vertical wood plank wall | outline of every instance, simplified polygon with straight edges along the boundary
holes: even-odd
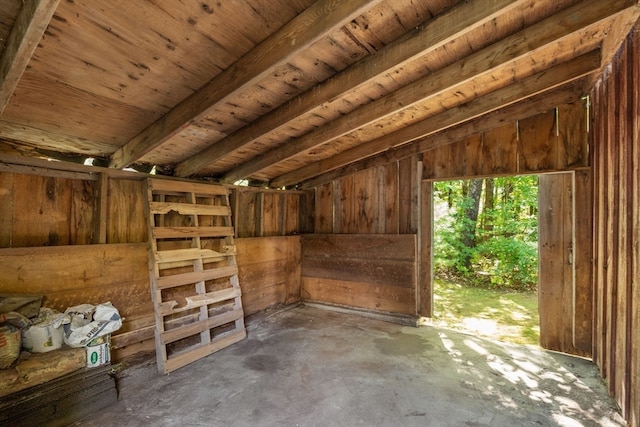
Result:
[[[368,169],[326,183],[315,188],[315,205],[314,232],[321,234],[415,234],[418,229],[418,217],[419,213],[418,196],[422,171],[418,167],[420,158],[416,155],[386,165]]]
[[[590,195],[592,190],[589,170],[581,170],[574,172],[540,175],[539,190],[540,219],[539,224],[539,275],[538,292],[540,312],[540,342],[543,348],[586,357],[592,357],[592,303],[593,299],[591,243],[592,229]]]
[[[593,247],[594,259],[593,270],[595,285],[594,358],[630,425],[640,425],[640,269],[640,65],[640,26],[636,26],[618,53],[610,67],[596,85],[591,95],[592,104],[591,117],[592,130],[590,134],[594,165],[594,238]]]
[[[0,293],[39,293],[45,295],[45,305],[62,311],[72,305],[111,301],[125,319],[123,326],[113,337],[114,359],[143,350],[153,350],[153,308],[150,300],[146,255],[147,227],[144,212],[145,176],[140,174],[105,171],[96,174],[93,168],[58,164],[55,169],[47,169],[47,163],[31,159],[24,165],[14,158],[6,158],[0,168]],[[245,314],[249,315],[275,305],[294,302],[300,299],[300,234],[313,227],[313,199],[309,193],[234,188],[235,213],[240,213],[235,219],[237,239],[239,274]]]

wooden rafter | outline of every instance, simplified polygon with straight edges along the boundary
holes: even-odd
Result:
[[[417,103],[423,103],[474,79],[510,67],[523,58],[528,57],[538,66],[544,61],[549,65],[556,61],[555,56],[561,53],[562,45],[559,40],[573,35],[586,27],[608,18],[628,6],[627,2],[623,0],[612,1],[606,4],[596,0],[591,0],[567,9],[519,32],[474,54],[362,107],[347,115],[341,117],[298,138],[294,141],[268,151],[228,172],[223,178],[225,182],[232,182],[238,179],[245,178],[277,163],[341,137],[355,130],[369,125],[383,118],[397,113]],[[536,52],[547,46],[554,46],[556,53],[535,58]]]
[[[14,91],[53,15],[58,5],[60,0],[23,0],[23,6],[19,12],[6,44],[5,48],[0,59],[0,115],[4,110],[9,102]]]
[[[595,71],[600,67],[601,60],[600,49],[593,51],[564,63],[560,64],[498,90],[477,98],[455,109],[450,109],[427,119],[345,151],[335,156],[299,169],[273,180],[272,185],[278,187],[300,182],[327,171],[335,169],[366,157],[371,156],[396,146],[421,138],[494,111],[504,106],[514,104],[529,97],[534,96],[585,76]]]
[[[131,164],[180,131],[185,126],[202,116],[215,105],[223,101],[234,92],[249,87],[267,76],[274,68],[287,62],[295,55],[328,34],[382,1],[383,0],[320,0],[307,9],[254,48],[200,89],[174,107],[171,111],[152,124],[114,153],[111,158],[110,167],[119,169]]]
[[[305,92],[260,118],[177,165],[174,173],[178,176],[187,177],[210,164],[255,140],[259,136],[272,132],[305,113],[349,91],[354,91],[367,82],[394,68],[398,68],[419,56],[423,56],[435,51],[457,37],[471,32],[496,16],[507,12],[522,4],[524,0],[503,0],[487,3],[481,0],[474,0],[460,4],[444,14],[437,17],[393,43],[386,46],[376,54],[365,58],[346,70]]]

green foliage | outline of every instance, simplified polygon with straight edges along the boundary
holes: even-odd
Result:
[[[537,283],[537,273],[538,261],[536,244],[532,242],[525,242],[502,236],[494,236],[477,247],[474,256],[474,263],[481,271],[489,272],[488,283],[492,288],[509,289],[521,291],[532,291],[536,289]]]
[[[451,181],[435,183],[434,188],[436,212],[434,243],[434,260],[436,272],[440,274],[452,275],[478,286],[523,291],[535,290],[537,283],[537,195],[538,184],[536,176],[494,178],[491,183],[485,182],[480,207],[480,212],[476,221],[469,217],[469,207],[478,202],[469,196],[469,181]],[[486,193],[488,188],[491,194]]]

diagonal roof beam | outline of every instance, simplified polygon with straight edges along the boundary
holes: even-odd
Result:
[[[527,118],[559,106],[580,100],[583,95],[583,80],[577,80],[549,92],[545,92],[485,115],[402,145],[394,147],[373,155],[366,153],[364,157],[351,161],[332,170],[334,166],[340,164],[345,160],[335,159],[327,163],[334,165],[317,168],[312,177],[306,178],[297,187],[302,190],[308,190],[341,177],[374,167],[383,166],[395,161],[445,145],[464,140],[468,137],[488,131],[509,122],[513,122]]]
[[[222,102],[233,93],[253,85],[267,76],[274,68],[286,63],[294,56],[331,32],[359,16],[383,0],[319,0],[251,50],[200,89],[182,101],[166,114],[148,127],[118,150],[111,157],[110,168],[123,168],[134,162],[176,134],[193,121],[205,114],[215,105]]]
[[[601,53],[599,48],[588,53],[540,72],[503,88],[474,99],[454,109],[450,109],[419,122],[347,150],[332,157],[314,163],[287,174],[281,176],[273,180],[271,186],[280,187],[301,182],[305,180],[323,173],[343,166],[366,157],[372,156],[386,150],[430,135],[448,128],[471,120],[539,94],[556,88],[585,76],[598,70],[601,65]]]
[[[460,3],[442,15],[436,17],[405,36],[386,46],[374,55],[368,56],[342,72],[307,91],[275,109],[188,159],[177,165],[174,172],[178,176],[186,177],[194,174],[199,170],[213,163],[218,159],[252,142],[260,136],[275,131],[300,115],[308,112],[320,105],[331,101],[346,92],[355,90],[372,79],[395,68],[434,51],[452,40],[481,26],[495,17],[508,12],[528,0],[496,0],[488,3],[484,0],[472,0]]]
[[[15,22],[7,41],[6,46],[0,58],[0,114],[4,111],[9,102],[14,91],[49,23],[58,5],[60,0],[23,0],[23,5],[18,14]]]
[[[357,109],[352,112],[276,148],[264,153],[228,172],[223,178],[226,183],[247,177],[265,168],[323,144],[337,139],[351,132],[417,104],[434,98],[479,76],[487,75],[514,64],[515,61],[534,54],[536,50],[547,47],[585,27],[603,20],[629,6],[625,0],[614,0],[604,3],[599,0],[585,0],[475,53],[451,65],[424,77],[390,94]],[[548,57],[538,60],[552,63],[556,59]]]

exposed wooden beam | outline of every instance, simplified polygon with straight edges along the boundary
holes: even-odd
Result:
[[[331,32],[347,23],[383,0],[319,0],[250,51],[200,89],[181,102],[161,118],[152,124],[114,153],[111,158],[110,167],[119,169],[131,164],[176,134],[190,123],[203,115],[215,105],[223,101],[234,92],[249,87],[266,77],[274,68],[287,62],[295,55]]]
[[[513,67],[515,62],[530,56],[535,67],[545,67],[557,61],[556,57],[565,53],[566,49],[559,41],[609,17],[623,9],[628,3],[624,0],[616,0],[606,3],[596,0],[590,0],[581,2],[469,56],[451,65],[424,77],[419,80],[312,131],[288,143],[260,155],[225,174],[223,181],[230,182],[247,177],[265,168],[326,143],[337,139],[357,129],[370,125],[383,118],[393,115],[418,103],[422,103],[460,87],[475,78]],[[536,52],[550,45],[557,51],[551,53],[546,52],[536,59]],[[583,48],[588,48],[587,41],[583,41]],[[590,43],[597,43],[598,39],[592,39]]]
[[[603,68],[607,67],[613,60],[620,47],[627,38],[629,33],[637,22],[640,16],[640,7],[637,0],[628,0],[628,3],[635,6],[625,10],[625,13],[621,14],[613,21],[608,37],[604,40],[602,48],[603,56]],[[593,87],[596,81],[601,77],[601,73],[595,73],[592,78],[585,83],[585,91],[590,91]]]
[[[598,49],[564,63],[555,66],[498,90],[475,99],[455,109],[450,109],[427,119],[360,145],[329,158],[311,164],[273,180],[271,186],[278,187],[298,183],[327,171],[335,169],[350,163],[376,154],[386,150],[427,136],[507,106],[581,78],[599,69],[601,61],[600,50]]]
[[[488,3],[483,0],[473,0],[464,2],[383,48],[376,54],[365,58],[342,72],[298,96],[244,127],[177,165],[174,172],[178,176],[190,176],[220,158],[250,143],[260,136],[278,129],[302,114],[310,111],[320,105],[331,101],[343,93],[356,90],[370,80],[392,69],[397,68],[418,57],[429,54],[452,40],[481,26],[498,15],[505,14],[522,4],[527,0],[498,0]]]
[[[4,111],[9,102],[14,91],[49,23],[58,5],[60,0],[23,0],[23,5],[17,16],[16,20],[8,38],[5,48],[0,59],[0,114]]]
[[[540,113],[561,105],[578,101],[583,95],[581,82],[573,82],[558,89],[535,96],[483,116],[414,141],[382,152],[369,157],[365,157],[347,164],[336,169],[317,169],[318,171],[327,170],[299,184],[300,189],[307,190],[332,181],[338,178],[377,166],[383,166],[395,161],[445,145],[463,140],[468,137],[485,132],[510,122],[514,122]],[[273,186],[277,185],[280,178],[275,178]],[[333,165],[341,163],[337,158]],[[297,173],[294,170],[291,174]]]

